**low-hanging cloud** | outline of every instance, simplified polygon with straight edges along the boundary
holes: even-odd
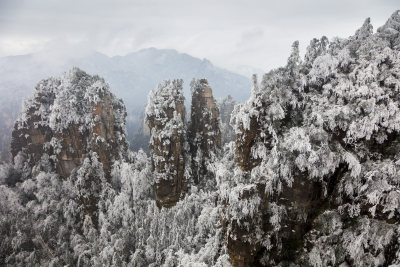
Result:
[[[266,70],[284,64],[292,42],[299,39],[303,52],[311,38],[325,35],[330,38],[336,36],[347,37],[357,29],[366,17],[370,17],[376,29],[399,7],[397,0],[383,0],[327,1],[315,0],[295,1],[229,0],[213,1],[209,0],[199,1],[171,0],[160,1],[152,0],[117,1],[99,0],[82,1],[78,0],[65,1],[43,0],[1,0],[0,5],[0,56],[51,51],[62,56],[96,50],[111,56],[122,55],[147,47],[170,48],[202,58],[207,58],[219,65],[229,69],[234,69],[239,66],[246,65]]]

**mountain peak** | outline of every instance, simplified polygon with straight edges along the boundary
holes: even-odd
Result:
[[[372,26],[370,18],[367,18],[364,22],[362,26],[356,31],[355,36],[362,39],[369,36],[373,34],[373,26]]]
[[[30,164],[35,165],[44,154],[54,155],[54,163],[58,173],[63,177],[68,177],[74,168],[80,164],[84,156],[92,150],[97,153],[104,167],[106,174],[110,174],[110,165],[112,161],[109,157],[118,155],[117,149],[125,146],[125,108],[122,102],[116,98],[109,90],[109,86],[99,76],[91,76],[75,66],[60,78],[50,78],[40,81],[36,87],[36,92],[33,98],[27,101],[21,114],[14,127],[13,138],[11,145],[13,158],[21,152],[25,153],[33,160]]]

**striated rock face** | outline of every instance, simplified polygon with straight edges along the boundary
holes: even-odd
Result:
[[[255,145],[260,137],[261,132],[259,126],[257,119],[254,117],[250,117],[249,129],[245,129],[241,126],[241,132],[237,134],[236,141],[236,157],[235,159],[238,166],[244,171],[251,171],[253,167],[257,166],[260,162],[260,159],[253,157],[251,152],[251,148]]]
[[[213,96],[211,87],[208,85],[208,81],[205,79],[200,79],[191,81],[192,100],[191,109],[191,117],[189,129],[189,138],[190,150],[192,158],[192,173],[194,181],[197,184],[201,182],[199,177],[203,177],[207,174],[206,166],[206,162],[221,149],[220,113]]]
[[[185,171],[186,127],[184,123],[185,117],[185,113],[184,98],[182,88],[183,80],[174,80],[170,81],[165,81],[159,85],[156,91],[150,93],[148,104],[146,108],[146,120],[151,132],[150,143],[150,152],[155,179],[154,184],[156,202],[159,207],[172,207],[183,196],[187,186],[187,182],[184,171]]]
[[[222,145],[236,140],[236,138],[234,130],[230,123],[231,115],[237,102],[233,99],[231,95],[228,95],[227,97],[223,99],[219,99],[217,102],[218,109],[220,110],[221,124],[220,126],[221,130],[221,139]]]
[[[274,145],[273,135],[280,135],[289,128],[302,123],[300,116],[301,111],[289,107],[285,110],[281,107],[292,101],[298,101],[297,96],[293,93],[294,100],[282,98],[289,93],[282,91],[275,94],[274,89],[279,83],[290,84],[294,87],[300,86],[294,73],[292,78],[289,73],[296,71],[296,65],[290,60],[297,57],[297,43],[295,43],[293,53],[285,69],[280,69],[273,73],[265,75],[261,89],[258,84],[257,77],[253,75],[252,99],[234,111],[233,121],[236,125],[237,137],[236,141],[235,160],[237,165],[243,173],[244,179],[254,181],[253,183],[243,188],[238,188],[239,202],[250,203],[257,203],[256,212],[243,216],[239,219],[228,219],[228,252],[231,258],[231,263],[235,266],[250,266],[256,264],[260,264],[261,258],[267,259],[270,264],[294,260],[294,256],[309,225],[311,218],[315,217],[315,212],[325,201],[322,185],[317,181],[313,181],[308,178],[308,174],[299,170],[293,170],[291,184],[277,182],[271,179],[265,171],[265,162],[274,158],[266,158],[264,153],[273,149]],[[279,222],[273,222],[277,212],[279,216]],[[273,77],[280,77],[275,82]],[[278,173],[283,171],[278,166]],[[254,182],[255,175],[259,176]],[[283,172],[283,176],[290,175]],[[264,242],[257,241],[261,238]]]
[[[236,149],[237,177],[227,197],[223,224],[226,231],[228,252],[233,266],[284,266],[292,264],[296,266],[386,266],[399,263],[394,259],[398,256],[400,236],[399,176],[400,100],[398,96],[400,85],[398,74],[400,68],[398,38],[399,12],[395,12],[386,24],[374,35],[369,20],[349,39],[328,41],[324,37],[320,40],[314,39],[308,47],[304,62],[299,60],[298,43],[294,43],[293,50],[286,66],[265,74],[260,86],[255,79],[252,94],[249,101],[235,109],[232,120],[237,134]]]
[[[238,128],[236,132],[236,139],[235,143],[236,147],[235,154],[236,154],[235,161],[242,171],[250,171],[261,162],[261,159],[252,153],[253,147],[259,144],[263,144],[270,148],[269,144],[271,141],[271,135],[267,132],[263,132],[262,126],[260,123],[259,118],[263,116],[264,111],[262,107],[255,105],[251,107],[253,109],[257,111],[253,113],[255,114],[250,114],[248,106],[244,105],[245,106],[237,106],[233,113],[239,112],[246,113],[246,121],[241,122],[237,126]],[[258,87],[257,76],[253,74],[253,84],[252,93],[255,94],[259,89]],[[233,118],[233,122],[235,125],[235,118]]]
[[[228,204],[226,213],[230,215],[222,221],[223,228],[227,234],[226,240],[226,244],[232,265],[242,267],[251,266],[255,263],[255,259],[262,248],[262,244],[253,242],[264,230],[264,217],[267,216],[267,210],[269,202],[268,198],[264,193],[265,186],[260,184],[247,186],[238,190],[235,189],[229,193],[236,196],[235,198],[230,198]],[[250,210],[246,207],[251,203],[258,203],[256,209]]]
[[[23,111],[16,122],[12,135],[11,152],[13,157],[20,153],[24,154],[32,167],[44,157],[49,157],[54,167],[59,175],[66,178],[80,165],[85,155],[91,151],[96,153],[102,165],[106,177],[110,177],[111,166],[114,160],[120,156],[119,152],[121,148],[126,148],[125,133],[125,119],[126,115],[125,108],[121,100],[117,99],[109,90],[108,85],[99,76],[91,76],[75,67],[61,78],[50,78],[42,81],[37,85],[34,97],[26,103]]]
[[[146,122],[150,131],[150,151],[155,178],[154,182],[157,206],[171,208],[185,193],[188,182],[188,178],[192,178],[195,184],[202,183],[206,185],[208,180],[206,163],[217,154],[221,147],[220,116],[218,108],[212,94],[212,90],[205,79],[191,81],[192,95],[191,118],[188,131],[185,122],[185,109],[182,88],[182,80],[165,81],[159,85],[156,91],[150,94],[148,104],[146,108]],[[200,181],[201,176],[204,181]],[[186,140],[190,141],[188,145]]]

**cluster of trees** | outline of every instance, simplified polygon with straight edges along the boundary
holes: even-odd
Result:
[[[284,257],[301,265],[324,266],[336,266],[344,263],[359,266],[374,266],[400,264],[399,242],[400,238],[399,223],[400,215],[399,172],[400,104],[399,100],[400,84],[399,76],[400,60],[399,38],[400,30],[400,14],[398,10],[374,35],[369,18],[354,35],[346,39],[336,38],[330,41],[325,37],[312,40],[302,60],[299,55],[298,42],[294,43],[286,66],[265,74],[260,85],[255,79],[251,98],[245,104],[236,107],[232,120],[241,141],[254,133],[248,158],[258,163],[236,181],[235,189],[230,188],[226,193],[230,199],[235,199],[236,191],[245,192],[250,186],[263,185],[269,201],[268,220],[272,227],[250,242],[254,244],[268,244],[261,261],[267,264],[278,263],[271,255],[272,251],[283,254],[286,241],[283,227],[292,221],[291,214],[298,212],[305,215],[305,219],[296,219],[311,228],[297,245],[292,258]],[[317,199],[322,199],[316,212],[300,212],[301,203],[287,203],[282,197],[296,198],[296,193],[290,197],[283,193],[293,186],[303,186],[310,182],[318,185],[318,193],[309,201],[314,204]],[[262,203],[255,198],[252,205],[248,205],[248,199],[244,199],[245,205],[253,208],[256,215]],[[275,244],[270,245],[270,240],[274,240]],[[302,180],[301,185],[295,183]]]
[[[207,179],[215,179],[212,187],[197,186],[189,177],[187,194],[172,208],[158,208],[154,200],[154,185],[161,177],[152,171],[151,161],[144,152],[130,152],[122,145],[120,156],[113,164],[110,176],[105,175],[99,155],[92,151],[84,155],[81,166],[64,180],[56,172],[50,155],[44,154],[32,167],[23,152],[17,155],[12,164],[0,164],[0,265],[27,266],[60,266],[65,265],[88,266],[229,266],[232,256],[227,239],[238,237],[232,224],[249,232],[244,243],[261,247],[258,263],[264,265],[291,263],[303,266],[337,266],[344,264],[359,266],[400,265],[400,140],[400,12],[395,12],[386,24],[373,33],[369,20],[351,37],[344,39],[336,38],[330,41],[325,37],[312,40],[303,59],[299,56],[299,44],[295,42],[286,66],[265,74],[260,84],[255,77],[251,97],[246,103],[237,105],[233,112],[231,123],[239,136],[254,132],[248,148],[251,167],[239,168],[237,148],[233,142],[226,144],[221,154],[208,163]],[[300,178],[321,185],[321,207],[314,214],[305,235],[293,247],[293,255],[284,257],[282,263],[277,260],[284,251],[285,218],[293,212],[293,203],[286,204],[280,199],[285,189],[293,187]],[[59,104],[58,115],[68,114],[68,106],[76,104],[70,101]],[[98,88],[92,86],[85,97],[96,96]],[[81,119],[74,116],[76,123],[85,123]],[[259,212],[267,208],[267,217]],[[151,101],[159,101],[150,96]]]

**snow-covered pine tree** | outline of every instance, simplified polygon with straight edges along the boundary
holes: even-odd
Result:
[[[127,152],[124,137],[125,110],[123,104],[111,94],[103,80],[75,69],[61,78],[48,79],[39,83],[34,98],[28,102],[16,124],[13,164],[0,164],[0,266],[188,266],[345,266],[396,266],[400,264],[400,178],[399,139],[400,134],[399,93],[400,53],[398,44],[400,19],[398,10],[375,34],[369,20],[350,38],[313,39],[303,60],[299,56],[299,44],[295,42],[287,64],[264,75],[260,84],[254,76],[251,99],[235,107],[231,120],[238,139],[226,145],[219,157],[209,163],[208,170],[215,181],[215,188],[191,184],[184,195],[176,188],[176,166],[184,166],[184,180],[191,181],[190,159],[185,139],[186,134],[182,88],[182,82],[178,80],[164,82],[150,95],[147,109],[148,121],[152,126],[152,157],[148,158],[144,152]],[[171,182],[165,193],[179,192],[173,204],[160,208],[154,199],[159,181]],[[62,161],[72,161],[68,172],[58,166]]]
[[[225,190],[227,203],[226,214],[228,225],[228,251],[234,265],[258,263],[268,265],[290,262],[303,266],[338,266],[345,263],[360,266],[390,265],[399,263],[399,185],[398,179],[399,131],[399,49],[395,44],[398,34],[396,27],[399,21],[398,10],[377,33],[373,34],[369,18],[354,35],[346,39],[333,39],[327,46],[325,41],[313,41],[308,49],[304,63],[298,60],[296,43],[286,67],[271,71],[265,75],[260,85],[255,84],[250,100],[235,110],[232,120],[238,133],[236,153],[239,165],[244,173],[237,176],[236,182],[228,180],[231,189]],[[257,222],[259,227],[256,237],[235,225]],[[263,188],[263,192],[255,190],[248,192],[252,188]],[[236,213],[247,207],[248,213]],[[240,247],[249,248],[243,251]]]

